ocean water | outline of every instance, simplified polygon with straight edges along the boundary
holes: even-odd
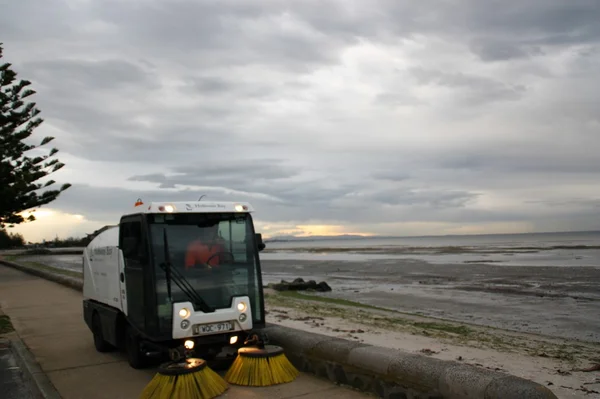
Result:
[[[266,240],[269,248],[277,249],[318,248],[354,248],[358,249],[371,248],[433,248],[456,247],[472,248],[481,250],[490,249],[517,249],[521,247],[548,248],[559,246],[577,246],[600,247],[600,231],[596,232],[570,232],[482,235],[459,235],[437,236],[405,237],[365,237],[342,239],[324,239],[314,240],[307,238],[285,241],[270,241]]]
[[[550,233],[495,235],[439,236],[380,238],[364,238],[276,241],[267,243],[267,248],[260,256],[266,260],[310,260],[355,261],[398,259],[416,259],[432,263],[450,263],[454,264],[483,263],[510,266],[577,266],[600,267],[600,232],[575,232],[573,233]]]

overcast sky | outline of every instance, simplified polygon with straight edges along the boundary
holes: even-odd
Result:
[[[405,0],[298,0],[127,0],[3,0],[0,16],[0,42],[4,42],[5,56],[22,78],[31,80],[45,121],[36,136],[53,135],[65,168],[51,177],[74,185],[32,223],[16,228],[32,240],[87,233],[102,225],[115,223],[123,212],[130,210],[138,196],[145,200],[207,200],[249,200],[255,207],[259,230],[268,235],[279,233],[307,234],[356,233],[403,235],[581,230],[600,229],[600,2],[596,0],[413,1]]]

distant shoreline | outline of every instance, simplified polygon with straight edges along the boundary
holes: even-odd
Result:
[[[399,239],[417,239],[421,238],[425,239],[448,238],[484,237],[503,237],[516,236],[557,235],[587,235],[600,234],[600,230],[590,230],[588,231],[565,231],[543,232],[508,233],[476,234],[478,233],[468,234],[425,235],[408,236],[396,235],[359,235],[347,234],[327,236],[320,235],[310,236],[278,236],[262,239],[266,243],[284,242],[297,241],[312,241],[345,240],[366,240]]]
[[[453,246],[355,246],[324,247],[306,245],[301,247],[279,247],[271,248],[267,247],[262,253],[271,255],[282,254],[319,254],[323,255],[328,254],[347,254],[385,256],[393,255],[420,256],[445,255],[477,255],[484,256],[499,255],[510,256],[515,255],[538,254],[543,252],[556,251],[596,251],[600,250],[600,245],[552,245],[550,246],[536,245],[508,247],[498,246],[487,246],[483,245],[470,247],[461,245]],[[499,260],[482,259],[478,260],[465,260],[464,263],[474,263],[484,261],[484,263],[494,262],[497,263],[503,261]],[[581,259],[581,255],[574,254],[574,259]]]

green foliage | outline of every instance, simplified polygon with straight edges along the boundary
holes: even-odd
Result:
[[[71,184],[65,184],[59,189],[49,189],[43,193],[42,190],[55,184],[54,180],[49,180],[42,184],[37,181],[59,170],[65,165],[57,159],[50,159],[59,151],[53,147],[47,155],[30,157],[24,154],[31,151],[39,152],[39,148],[51,142],[54,137],[45,137],[38,146],[24,142],[43,121],[39,116],[40,111],[36,107],[36,103],[24,101],[36,92],[28,88],[32,82],[24,80],[16,81],[17,73],[12,70],[10,63],[0,63],[0,216],[0,228],[7,226],[35,220],[33,214],[26,219],[20,214],[25,211],[32,211],[41,206],[52,202],[58,197],[60,193],[69,188]],[[0,43],[0,59],[2,59],[2,43]]]
[[[51,241],[46,241],[40,246],[47,247],[61,248],[80,247],[84,247],[88,245],[91,240],[89,237],[78,238],[76,237],[70,237],[61,239],[56,237]]]
[[[14,331],[14,328],[9,317],[9,316],[4,315],[0,315],[0,335],[9,333]]]
[[[4,229],[0,229],[0,249],[6,249],[19,248],[25,246],[25,241],[22,235],[19,234],[9,233]]]
[[[27,242],[21,234],[10,233],[5,229],[0,229],[0,250],[7,249],[14,249],[29,248],[22,254],[31,255],[64,254],[71,254],[75,253],[73,249],[68,248],[78,248],[87,246],[91,242],[92,236],[80,237],[70,237],[61,239],[57,237],[52,240],[37,243]],[[50,250],[47,248],[62,248],[65,250]]]

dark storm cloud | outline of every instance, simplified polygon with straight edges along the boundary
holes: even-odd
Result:
[[[209,178],[214,178],[217,180],[224,178],[236,178],[245,177],[249,179],[280,179],[293,177],[297,172],[286,166],[282,160],[274,159],[261,159],[242,162],[235,160],[230,161],[227,165],[218,166],[212,165],[188,166],[182,166],[172,169],[176,173],[181,174],[188,178],[193,178],[199,175],[205,175]]]
[[[510,175],[524,173],[551,178],[551,174],[556,177],[560,174],[572,175],[577,174],[600,174],[600,163],[594,149],[582,147],[573,149],[566,148],[562,154],[559,149],[549,152],[540,151],[536,153],[534,148],[516,148],[507,146],[496,151],[488,151],[477,153],[466,151],[460,154],[449,154],[438,160],[438,165],[442,168]]]
[[[224,193],[229,190],[235,191],[234,196],[244,196],[246,192],[252,198],[260,198],[264,201],[269,202],[269,210],[275,204],[283,209],[296,209],[300,212],[315,205],[330,208],[333,201],[363,186],[356,183],[350,184],[335,182],[335,176],[324,174],[319,178],[306,179],[301,176],[302,169],[293,167],[280,160],[258,159],[260,160],[231,161],[214,165],[207,163],[200,163],[196,166],[175,167],[172,171],[175,176],[167,176],[163,174],[152,174],[130,177],[130,181],[148,182],[158,184],[160,188],[174,188],[183,186],[208,187],[217,192]]]
[[[232,1],[227,2],[182,0],[167,3],[157,0],[120,2],[114,0],[88,4],[85,13],[76,7],[68,7],[64,1],[56,0],[49,2],[36,1],[15,2],[10,14],[1,20],[7,32],[19,31],[19,40],[27,32],[34,37],[34,32],[44,32],[51,37],[55,32],[69,33],[67,26],[77,26],[76,22],[62,23],[62,16],[83,17],[95,21],[102,21],[116,27],[128,42],[146,48],[160,48],[167,53],[194,54],[217,50],[230,63],[235,60],[245,63],[260,62],[287,63],[286,67],[304,67],[306,63],[321,62],[329,63],[337,57],[337,50],[362,38],[377,40],[393,40],[418,34],[428,34],[446,37],[473,44],[472,49],[488,59],[506,59],[538,53],[539,46],[597,43],[600,37],[600,4],[595,0],[533,0],[526,2],[465,0],[460,2],[379,0],[352,4],[336,1],[315,1],[289,2],[284,0]],[[53,12],[56,16],[41,18],[49,12]],[[27,23],[31,23],[27,30],[19,27]],[[39,7],[51,3],[51,7]]]
[[[227,2],[182,0],[175,4],[154,0],[144,2],[104,2],[94,10],[104,21],[118,26],[121,34],[127,36],[130,42],[145,49],[162,48],[165,54],[178,55],[182,63],[209,66],[216,66],[226,63],[230,65],[265,64],[274,67],[282,67],[288,70],[308,70],[316,65],[335,61],[337,57],[336,52],[341,49],[341,43],[335,44],[335,38],[327,38],[300,30],[286,29],[282,26],[285,22],[288,5],[282,2],[259,1],[255,2],[243,2],[239,1]],[[211,56],[197,57],[202,54]]]
[[[198,78],[192,78],[192,84],[193,88],[203,93],[219,93],[232,91],[236,86],[231,82],[226,79],[219,77],[200,77]]]
[[[0,31],[2,38],[6,45],[11,42],[16,41],[38,40],[42,37],[46,39],[50,39],[60,37],[66,37],[70,34],[74,33],[73,24],[73,17],[77,16],[65,1],[59,0],[54,1],[42,0],[12,1],[8,0],[2,4],[3,12],[0,13]]]
[[[190,189],[180,190],[139,190],[119,188],[96,187],[79,184],[69,189],[70,193],[60,196],[51,207],[73,214],[89,214],[90,204],[93,204],[95,218],[102,220],[116,220],[122,213],[131,211],[133,204],[138,197],[146,202],[159,201],[197,201],[202,194],[208,195],[202,200],[248,201],[257,209],[257,219],[267,222],[315,220],[321,223],[379,223],[419,221],[434,221],[440,217],[457,222],[468,214],[469,220],[488,221],[498,221],[510,219],[511,215],[485,211],[461,210],[463,198],[468,193],[453,193],[442,190],[432,190],[418,194],[407,192],[400,193],[404,198],[395,197],[395,204],[387,204],[381,201],[365,201],[345,202],[336,200],[344,197],[349,191],[349,187],[331,188],[320,191],[311,185],[299,186],[288,192],[290,202],[271,201],[271,195],[282,193],[270,192],[260,197],[254,194],[232,193],[219,187],[215,187],[198,191]]]
[[[173,190],[159,189],[149,190],[97,187],[81,184],[70,187],[68,195],[62,195],[51,207],[73,214],[90,214],[90,204],[94,204],[94,214],[96,218],[104,220],[117,218],[123,213],[131,210],[135,201],[138,197],[147,202],[174,201],[197,201],[201,195],[206,195],[205,201],[223,200],[238,201],[248,201],[259,209],[263,220],[276,221],[287,218],[285,207],[278,206],[276,202],[265,196],[256,195],[257,193],[246,194],[237,192],[232,193],[222,187],[211,187],[200,190],[186,189]]]
[[[210,186],[225,187],[236,190],[249,191],[254,191],[270,184],[277,184],[280,179],[293,178],[298,172],[285,164],[280,160],[259,159],[243,161],[237,160],[231,160],[226,163],[215,163],[215,159],[207,162],[197,161],[195,165],[180,166],[172,169],[173,176],[167,176],[163,174],[153,174],[132,176],[127,180],[145,182],[158,183],[164,188],[171,188],[179,186]]]
[[[510,100],[517,100],[523,95],[526,89],[523,85],[518,85],[508,84],[495,80],[483,77],[456,72],[449,73],[438,70],[419,68],[414,68],[409,71],[421,85],[433,85],[444,86],[455,89],[458,97],[461,98],[470,105],[481,104],[493,101]]]
[[[400,38],[410,38],[417,33],[444,37],[468,44],[471,50],[487,61],[505,60],[541,54],[544,46],[561,46],[585,43],[597,43],[600,39],[600,3],[594,0],[568,2],[559,0],[537,0],[526,2],[483,2],[475,0],[466,0],[459,3],[427,0],[420,2],[384,0],[349,5],[341,2],[305,1],[301,2],[273,1],[239,2],[197,2],[186,0],[168,4],[157,1],[116,3],[111,7],[104,3],[96,11],[104,21],[117,25],[123,34],[138,45],[146,47],[161,47],[169,53],[187,54],[188,60],[212,65],[215,58],[197,59],[192,55],[209,52],[219,55],[219,60],[230,65],[259,63],[283,67],[289,70],[306,70],[317,65],[336,62],[342,48],[361,39],[392,42]]]
[[[143,68],[127,61],[115,59],[93,61],[66,59],[36,61],[22,64],[23,71],[28,74],[30,80],[40,82],[53,82],[53,86],[67,87],[72,91],[76,85],[76,90],[113,90],[133,86],[140,89],[157,87],[153,76]]]
[[[388,205],[423,206],[434,208],[449,208],[464,207],[470,200],[475,198],[477,195],[473,193],[463,191],[437,190],[427,190],[421,191],[391,188],[389,189],[384,189],[367,196],[367,199],[383,204]]]
[[[379,171],[371,173],[371,177],[375,179],[382,180],[386,180],[396,182],[406,181],[409,177],[409,175],[403,172],[399,171],[394,171],[388,170],[386,171]]]
[[[545,52],[545,47],[567,46],[575,44],[596,43],[600,42],[600,26],[597,22],[600,18],[600,3],[594,0],[578,0],[574,1],[554,0],[531,0],[526,2],[512,1],[490,1],[466,0],[458,3],[454,2],[427,2],[436,11],[431,11],[430,18],[425,18],[419,27],[434,31],[442,35],[447,34],[471,45],[470,49],[484,61],[493,61],[508,60],[533,56]],[[438,28],[434,28],[432,24],[437,24]],[[426,2],[421,2],[424,8]]]
[[[516,44],[511,40],[477,38],[472,40],[470,46],[471,50],[477,54],[484,61],[504,61],[544,54],[540,46],[536,46],[520,44]]]
[[[127,117],[127,112],[123,111],[123,116],[119,117],[103,108],[94,107],[91,103],[82,103],[56,101],[41,114],[55,125],[63,127],[70,135],[59,140],[62,151],[71,153],[88,160],[108,162],[145,162],[163,164],[167,167],[185,160],[201,159],[210,161],[222,154],[234,153],[239,146],[247,145],[247,141],[234,136],[232,132],[226,129],[198,124],[157,120],[153,126],[149,127],[144,126]]]
[[[185,79],[186,85],[182,90],[187,94],[205,96],[220,100],[224,97],[234,98],[259,99],[277,95],[282,85],[271,85],[255,81],[246,82],[230,77],[204,76],[192,77]]]
[[[270,189],[278,198],[282,198],[283,202],[279,205],[291,209],[297,209],[297,215],[305,213],[308,208],[312,211],[310,217],[321,217],[328,218],[327,211],[331,211],[334,207],[334,202],[338,199],[352,192],[361,186],[357,183],[344,183],[336,184],[334,179],[330,177],[326,177],[319,181],[313,181],[300,184],[290,181],[285,184],[272,185]],[[287,217],[298,217],[292,213]]]
[[[47,122],[64,129],[68,136],[61,138],[61,149],[89,160],[121,162],[168,162],[174,159],[210,159],[215,151],[235,151],[235,147],[247,145],[247,141],[239,137],[227,126],[210,126],[209,121],[218,119],[224,122],[236,110],[226,104],[214,104],[208,103],[196,106],[192,111],[175,107],[161,110],[150,101],[160,99],[159,87],[152,73],[135,64],[123,61],[90,62],[62,61],[25,63],[24,69],[30,72],[34,86],[38,91],[38,103]],[[139,117],[152,119],[148,125],[135,120]],[[164,117],[166,111],[170,116]]]
[[[133,176],[128,180],[157,183],[162,188],[174,188],[178,185],[208,187],[216,193],[224,194],[226,189],[236,190],[232,197],[246,199],[268,209],[269,216],[263,216],[266,220],[274,222],[283,218],[293,219],[308,213],[310,218],[333,223],[340,221],[354,222],[383,221],[395,213],[385,207],[401,208],[414,207],[430,212],[463,207],[477,197],[477,193],[458,190],[428,188],[424,189],[410,185],[416,183],[406,182],[410,178],[385,171],[376,173],[378,180],[364,181],[341,182],[337,176],[324,171],[320,179],[298,179],[302,172],[286,166],[283,162],[275,160],[255,160],[257,161],[236,162],[232,165],[219,167],[204,166],[175,168],[173,172],[180,174],[173,176],[167,176],[163,174],[153,174],[141,176]],[[381,184],[381,180],[387,183]]]
[[[120,216],[133,211],[135,202],[137,198],[141,198],[144,202],[179,201],[197,201],[201,194],[206,194],[206,192],[200,193],[189,190],[131,190],[120,188],[95,187],[83,184],[75,184],[69,190],[69,194],[61,195],[51,207],[68,213],[89,215],[87,219],[108,221],[112,220],[117,221]],[[91,206],[94,209],[90,216],[90,210]]]
[[[120,176],[106,176],[106,181],[129,178],[132,190],[75,185],[52,206],[93,218],[115,218],[139,197],[161,200],[196,200],[202,193],[213,199],[247,200],[256,205],[263,220],[343,223],[446,222],[462,223],[540,220],[516,206],[493,210],[470,207],[484,196],[551,181],[558,186],[574,179],[592,179],[600,170],[593,150],[598,147],[598,50],[584,45],[600,45],[600,4],[597,0],[463,1],[423,1],[375,0],[366,2],[261,0],[253,1],[134,0],[130,1],[78,2],[29,0],[14,2],[0,14],[0,35],[22,78],[33,80],[45,124],[59,130],[60,150],[88,160],[123,164]],[[553,213],[573,206],[573,202],[540,198],[539,205],[553,207]],[[392,59],[407,73],[386,79],[386,66],[393,75]],[[130,161],[147,165],[148,173],[128,171]],[[388,61],[372,61],[371,47],[386,53]],[[158,189],[134,190],[137,183],[153,183]],[[370,61],[384,73],[362,70]],[[449,99],[443,109],[436,107],[440,98]],[[199,188],[186,191],[170,189],[183,186]],[[521,135],[517,140],[502,139],[510,134]],[[364,47],[346,52],[355,43]]]
[[[554,207],[561,207],[570,206],[581,207],[591,209],[595,209],[600,208],[600,198],[569,198],[571,199],[557,200],[534,200],[526,201],[526,203],[531,204],[536,204]]]
[[[469,45],[471,50],[485,61],[508,60],[541,54],[544,46],[562,46],[586,43],[598,43],[600,39],[600,4],[595,0],[584,0],[568,1],[560,0],[502,1],[496,0],[490,1],[468,0],[447,2],[428,0],[418,2],[391,0],[375,0],[360,5],[346,6],[341,2],[323,2],[318,6],[313,2],[297,2],[291,8],[319,31],[348,39],[360,37],[376,40],[394,41],[400,38],[411,38],[417,34],[430,35]]]
[[[600,35],[600,28],[597,23],[600,13],[600,4],[594,0],[577,0],[573,1],[551,0],[535,0],[524,2],[508,2],[504,1],[482,2],[470,0],[460,10],[467,13],[467,23],[465,28],[501,35],[523,38],[523,42],[552,45],[579,43],[591,41],[598,42]]]

